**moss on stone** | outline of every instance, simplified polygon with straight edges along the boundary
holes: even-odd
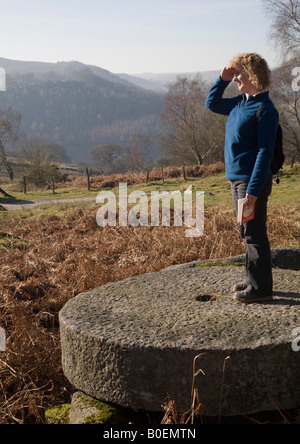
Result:
[[[109,406],[100,402],[96,402],[95,407],[98,410],[95,414],[90,416],[86,418],[85,423],[86,424],[110,424],[113,417],[117,414],[116,410]]]
[[[197,265],[196,268],[212,267],[221,266],[245,266],[245,263],[243,262],[231,262],[213,261],[206,261],[208,262],[204,262]]]
[[[69,424],[70,420],[70,404],[62,404],[64,405],[54,406],[50,408],[45,411],[45,423],[48,424]]]
[[[119,417],[117,409],[109,405],[88,396],[82,393],[81,392],[78,396],[82,405],[82,409],[92,409],[96,412],[86,417],[84,421],[85,424],[116,424]]]

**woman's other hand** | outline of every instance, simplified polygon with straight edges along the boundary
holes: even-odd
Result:
[[[231,67],[224,67],[223,72],[222,70],[221,76],[222,80],[227,81],[232,81],[234,77],[235,73],[235,68]]]
[[[255,205],[257,198],[256,196],[249,194],[247,194],[246,197],[249,206]]]

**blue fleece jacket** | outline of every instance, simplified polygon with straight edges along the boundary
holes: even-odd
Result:
[[[261,191],[267,179],[273,175],[270,167],[273,155],[277,129],[279,120],[279,114],[270,99],[268,91],[262,93],[255,96],[249,96],[247,102],[244,94],[231,98],[223,98],[223,94],[226,88],[230,83],[219,78],[212,87],[206,101],[206,107],[213,112],[229,116],[226,125],[225,150],[225,156],[226,178],[231,181],[237,180],[248,181],[247,193],[259,197]],[[264,104],[260,111],[258,119],[256,115],[259,105],[264,102]]]

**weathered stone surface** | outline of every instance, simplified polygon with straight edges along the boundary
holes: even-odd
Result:
[[[99,401],[79,391],[73,394],[72,399],[70,411],[70,424],[74,425],[91,424],[120,424],[123,419],[121,415],[116,408],[113,407]]]
[[[278,267],[284,269],[289,269],[299,271],[300,269],[300,249],[295,248],[283,249],[278,248],[272,250],[272,263],[273,267]],[[237,263],[244,263],[245,259],[245,254],[242,255],[220,259],[214,259],[206,261],[200,261],[206,263],[216,263],[223,264],[230,263],[228,264]]]
[[[272,260],[273,266],[274,266],[286,269],[290,269],[298,271],[300,270],[300,249],[292,248],[294,249],[274,249],[272,252]]]
[[[292,341],[296,339],[292,329],[300,327],[300,272],[287,269],[274,269],[274,300],[268,303],[245,306],[231,299],[233,285],[243,280],[245,268],[236,266],[218,266],[200,267],[198,262],[170,267],[157,273],[151,273],[100,287],[90,292],[78,296],[67,303],[60,314],[63,369],[70,382],[78,389],[97,399],[136,409],[158,411],[168,395],[175,400],[178,410],[182,412],[190,408],[190,399],[193,375],[193,361],[196,355],[204,354],[196,363],[206,373],[197,376],[195,384],[207,416],[218,416],[223,363],[226,357],[231,356],[227,362],[224,382],[222,415],[236,415],[274,409],[273,400],[285,409],[300,406],[300,353],[292,350]]]

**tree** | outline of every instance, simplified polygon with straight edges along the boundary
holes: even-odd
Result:
[[[53,143],[49,141],[49,142],[46,143],[45,148],[48,153],[49,160],[59,163],[65,163],[70,164],[71,160],[67,154],[65,148],[59,144]]]
[[[299,89],[293,87],[293,83],[294,79],[293,74],[295,67],[300,67],[300,0],[263,0],[265,9],[272,22],[270,35],[282,57],[283,64],[273,72],[273,81],[272,94],[275,98],[276,104],[280,114],[280,122],[284,130],[284,144],[286,154],[293,160],[296,158],[300,159],[300,94]]]
[[[21,156],[32,164],[39,164],[52,162],[71,163],[70,158],[67,156],[65,148],[55,143],[51,142],[48,138],[40,136],[35,135],[30,137],[26,136],[23,137],[21,149]]]
[[[7,159],[7,156],[5,148],[5,144],[9,141],[14,141],[18,139],[19,135],[21,120],[21,116],[17,113],[10,107],[5,110],[0,110],[0,159],[2,163],[5,167],[8,173],[11,181],[12,179],[13,181],[14,173]]]
[[[205,100],[207,96],[207,87],[200,79],[188,80],[187,78],[179,77],[176,82],[170,85],[166,98],[165,106],[162,115],[162,120],[167,128],[166,134],[161,139],[161,145],[163,149],[169,151],[178,162],[183,163],[196,163],[201,165],[204,161],[211,153],[221,149],[220,139],[224,133],[224,128],[217,124],[220,119],[211,116],[205,107]],[[212,121],[216,123],[212,125]]]
[[[280,48],[284,60],[290,57],[300,57],[300,0],[262,0],[267,14],[272,20],[271,31],[270,35],[276,46],[276,48]]]
[[[131,138],[130,144],[125,148],[125,153],[122,158],[122,162],[125,167],[125,171],[140,171],[144,169],[151,169],[153,165],[153,160],[151,160],[151,149],[153,145],[153,138],[150,132],[146,134],[133,134]]]
[[[292,81],[291,72],[292,74],[293,61],[292,61],[277,69],[273,74],[273,78],[272,95],[274,98],[280,114],[280,122],[283,128],[284,134],[284,147],[286,155],[292,160],[300,160],[300,91],[294,90],[292,86]]]
[[[59,172],[57,166],[52,164],[52,162],[57,160],[57,155],[65,151],[63,148],[52,144],[44,138],[37,136],[30,137],[24,137],[21,150],[21,155],[27,162],[28,171],[26,175],[27,181],[38,187],[42,187],[53,181],[58,182],[62,182],[66,180],[67,176]]]
[[[109,143],[98,146],[91,151],[92,160],[96,167],[100,172],[101,174],[108,173],[112,172],[114,162],[121,156],[123,149],[119,144]]]

